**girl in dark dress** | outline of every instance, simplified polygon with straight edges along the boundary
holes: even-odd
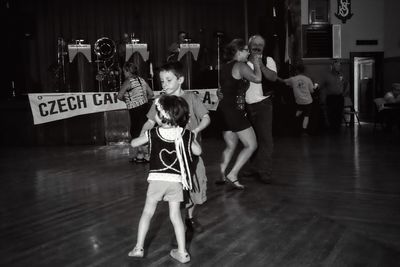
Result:
[[[244,106],[245,104],[244,95],[248,81],[259,83],[261,82],[260,57],[256,56],[250,59],[254,65],[254,70],[249,67],[246,63],[249,56],[248,48],[243,39],[235,39],[226,46],[225,57],[228,61],[221,69],[221,92],[223,96],[219,104],[218,108],[224,122],[223,138],[224,138],[226,145],[222,155],[222,162],[220,163],[221,179],[220,183],[230,182],[236,189],[243,189],[244,187],[238,180],[238,174],[240,170],[257,148],[257,143],[255,133],[246,115]],[[225,171],[231,160],[234,152],[239,140],[243,143],[243,148],[240,152],[230,172],[225,177]]]

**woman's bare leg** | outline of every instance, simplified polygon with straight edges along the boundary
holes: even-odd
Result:
[[[237,134],[231,131],[223,131],[223,136],[226,146],[222,154],[222,160],[220,164],[220,171],[223,178],[225,175],[225,171],[228,166],[228,165],[231,160],[233,155],[239,139],[238,138]]]
[[[243,144],[243,148],[240,152],[233,167],[227,176],[227,178],[231,180],[232,181],[236,181],[238,178],[238,174],[240,170],[243,166],[248,160],[254,152],[256,150],[257,146],[256,136],[253,128],[251,127],[236,133],[239,139],[242,143]]]

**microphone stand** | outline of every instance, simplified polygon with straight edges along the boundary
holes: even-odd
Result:
[[[63,38],[61,37],[59,37],[57,41],[57,62],[58,80],[61,80],[60,79],[59,74],[60,76],[60,69],[62,78],[61,83],[63,84],[60,84],[60,81],[58,81],[58,86],[57,90],[65,90],[66,88],[66,78],[65,67],[65,63],[64,59],[66,54],[67,54],[64,50],[65,46],[65,42]]]
[[[190,46],[189,44],[191,40],[190,38],[188,38],[184,39],[185,42],[188,46],[188,51],[186,55],[187,67],[188,86],[188,90],[191,90],[191,59],[191,55]]]
[[[220,40],[222,36],[222,34],[217,33],[217,75],[218,89],[220,89]]]
[[[97,67],[98,88],[99,92],[102,92],[103,90],[103,86],[102,82],[104,78],[103,73],[100,68],[100,57],[101,56],[97,55],[97,61],[96,59]]]
[[[64,50],[65,44],[63,39],[61,39],[62,44],[61,49],[61,58],[62,70],[63,82],[63,86],[67,85],[66,84],[66,80],[65,65],[65,55],[67,54]],[[65,89],[64,87],[63,89]]]

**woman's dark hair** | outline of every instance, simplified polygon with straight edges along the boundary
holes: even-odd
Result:
[[[158,101],[164,111],[168,114],[170,118],[165,118],[157,107],[156,105],[157,114],[163,123],[169,124],[173,126],[179,126],[184,128],[187,124],[189,120],[190,115],[189,114],[189,107],[185,99],[181,97],[170,95],[166,95],[164,94],[159,97]]]
[[[132,62],[125,62],[123,66],[123,70],[124,70],[133,74],[134,75],[138,75],[138,69],[137,65]]]
[[[246,42],[242,39],[234,39],[228,44],[227,44],[224,50],[224,60],[229,61],[233,59],[237,51],[243,50],[246,45]]]

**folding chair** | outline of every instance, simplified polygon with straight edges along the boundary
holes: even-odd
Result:
[[[355,110],[353,103],[350,97],[345,97],[344,99],[343,118],[345,125],[349,127],[351,122],[351,118],[348,120],[346,119],[347,115],[355,117],[357,120],[358,125],[361,126],[358,114],[358,111]]]
[[[374,128],[373,128],[375,131],[377,123],[378,125],[379,123],[382,129],[383,127],[383,120],[384,106],[385,102],[384,98],[375,98],[374,101],[376,109],[375,110],[374,124]]]

